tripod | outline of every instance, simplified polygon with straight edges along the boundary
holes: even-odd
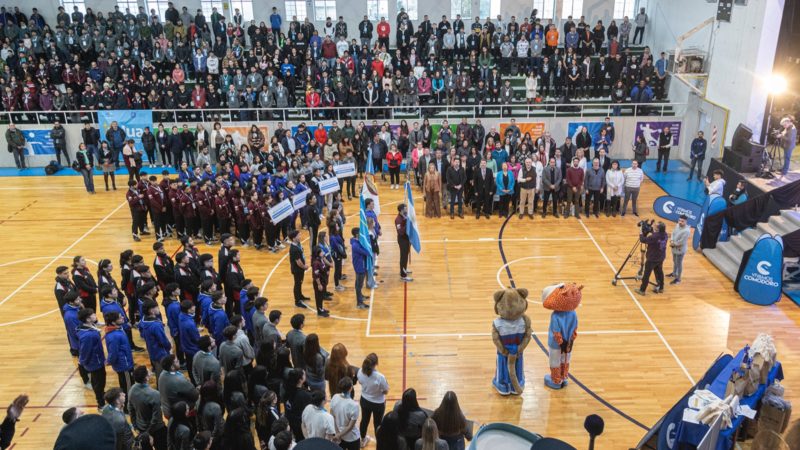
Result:
[[[646,249],[647,251],[647,246],[641,243],[641,242],[637,237],[637,240],[629,252],[622,264],[617,271],[614,276],[611,283],[616,287],[618,280],[633,280],[640,281],[643,277]],[[636,276],[622,277],[620,275],[629,261],[635,264],[638,263],[638,270]],[[649,282],[650,285],[657,286],[657,283]],[[636,254],[638,249],[639,254],[637,258]]]

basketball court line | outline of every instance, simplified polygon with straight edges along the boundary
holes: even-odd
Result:
[[[696,382],[680,359],[674,351],[659,329],[628,286],[625,280],[620,280],[626,291],[658,336],[669,352],[673,357],[692,385],[696,385]],[[581,225],[597,249],[606,261],[612,272],[616,273],[617,270],[604,251],[597,242],[591,232],[581,219],[577,220]]]
[[[450,239],[445,237],[441,239],[421,240],[420,243],[482,243],[480,242],[489,243],[494,243],[499,241],[496,238],[490,237],[471,239]],[[534,242],[539,241],[543,242],[554,241],[589,241],[589,238],[529,238],[503,238],[502,241],[507,242],[522,242],[529,241]],[[396,243],[396,240],[390,240],[379,240],[379,243]]]
[[[457,337],[457,338],[470,337],[482,337],[491,336],[491,333],[485,332],[472,333],[470,332],[465,332],[463,333],[409,333],[387,334],[371,334],[366,337],[373,338],[390,338],[409,337],[413,339],[422,338]],[[594,331],[580,331],[579,335],[604,335],[627,334],[652,334],[657,332],[654,330],[598,330]]]
[[[58,255],[54,257],[44,266],[27,280],[16,288],[13,292],[0,301],[0,307],[4,304],[19,292],[51,266],[76,246],[99,227],[124,206],[127,205],[127,201],[123,201],[123,202],[103,218],[65,249]]]

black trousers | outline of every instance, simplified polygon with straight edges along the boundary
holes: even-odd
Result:
[[[261,246],[263,241],[264,231],[262,228],[251,228],[250,232],[252,236],[253,242],[256,246]]]
[[[150,212],[153,222],[154,229],[156,240],[160,236],[166,233],[166,225],[164,219],[164,212],[151,209]]]
[[[139,233],[144,232],[145,227],[146,223],[146,212],[136,209],[131,209],[132,221],[132,234],[138,235]]]
[[[480,193],[476,195],[475,204],[475,213],[477,217],[481,214],[487,215],[491,214],[493,199],[493,195],[490,193],[480,194]]]
[[[213,218],[210,216],[201,216],[200,220],[203,231],[203,238],[206,240],[210,240],[214,237],[213,230]],[[177,225],[177,219],[176,222]]]
[[[89,371],[79,364],[79,371],[82,381],[85,383],[90,380],[92,388],[95,395],[98,407],[102,408],[105,404],[104,399],[104,395],[106,383],[106,372],[104,367],[94,371]]]
[[[664,285],[663,261],[646,261],[644,268],[644,271],[640,288],[640,290],[645,291],[648,286],[651,273],[654,273],[656,278],[657,287],[663,289]]]
[[[122,372],[117,372],[120,390],[121,389],[127,394],[128,390],[133,386],[133,371],[124,371]]]
[[[302,301],[303,297],[302,290],[302,286],[304,278],[304,272],[294,272],[292,273],[294,281],[293,291],[294,293],[294,297],[295,301]]]
[[[315,280],[313,284],[314,296],[315,304],[317,311],[322,311],[324,308],[324,303],[325,289],[320,290]]]
[[[584,208],[585,215],[589,216],[590,210],[590,204],[593,204],[592,211],[593,214],[598,214],[600,205],[601,198],[601,194],[599,190],[587,190]]]
[[[545,190],[543,193],[543,205],[542,214],[546,214],[547,210],[548,202],[552,199],[552,208],[554,216],[558,214],[557,210],[559,201],[559,190]]]
[[[398,236],[398,243],[400,250],[400,277],[407,277],[407,269],[410,251],[410,241],[407,235]]]
[[[670,152],[671,148],[663,149],[659,146],[657,154],[657,172],[661,170],[662,159],[663,161],[663,167],[664,171],[666,173],[668,164]]]
[[[348,199],[357,197],[356,196],[355,185],[355,177],[348,177],[344,179],[345,181],[346,187],[346,191]]]
[[[308,228],[310,235],[310,240],[312,253],[317,244],[317,240],[318,236],[319,228],[318,226],[308,226]]]
[[[380,404],[371,402],[361,397],[360,401],[361,411],[361,418],[359,427],[362,437],[366,435],[371,416],[373,419],[373,427],[376,434],[377,434],[377,430],[381,423],[384,415],[386,406],[385,403]]]

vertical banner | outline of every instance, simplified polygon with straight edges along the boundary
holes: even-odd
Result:
[[[783,242],[780,236],[766,233],[758,238],[751,252],[743,258],[735,284],[735,288],[743,299],[750,303],[761,305],[771,305],[779,300],[782,292],[783,258]]]
[[[658,140],[661,133],[665,127],[669,127],[672,134],[672,145],[674,146],[679,145],[682,122],[678,121],[639,121],[636,125],[636,130],[635,137],[644,136],[649,148],[654,148],[658,147]]]
[[[99,110],[98,115],[99,129],[101,140],[105,140],[106,133],[111,126],[111,122],[117,122],[118,126],[124,130],[128,139],[134,139],[136,150],[143,151],[141,139],[145,127],[149,127],[153,132],[152,111],[148,110]]]
[[[692,239],[692,246],[694,250],[698,250],[700,246],[703,226],[706,218],[724,210],[727,206],[726,201],[720,195],[709,195],[703,205]],[[718,241],[724,241],[728,239],[728,233],[726,221],[723,221],[722,228]]]

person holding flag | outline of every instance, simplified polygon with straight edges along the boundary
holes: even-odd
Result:
[[[362,291],[369,270],[368,266],[371,259],[371,249],[369,245],[363,245],[361,238],[362,235],[359,227],[353,227],[351,231],[352,236],[350,242],[351,246],[352,260],[354,271],[356,275],[354,291],[355,290],[358,309],[368,309],[369,305],[366,304]]]
[[[410,282],[414,280],[408,275],[412,272],[407,269],[410,250],[410,240],[407,231],[407,227],[408,221],[407,217],[408,211],[406,205],[402,203],[397,206],[398,214],[395,220],[395,224],[397,233],[397,240],[400,250],[400,280],[406,282]]]

